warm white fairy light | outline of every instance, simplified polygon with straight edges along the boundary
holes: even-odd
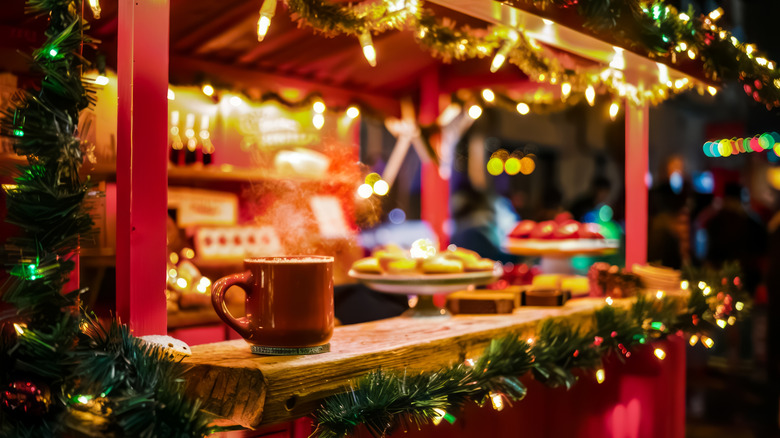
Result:
[[[587,101],[590,106],[593,106],[595,102],[595,90],[593,86],[592,85],[588,85],[585,92],[585,96]]]
[[[562,95],[564,98],[568,97],[571,92],[571,84],[567,82],[565,82],[561,84],[561,91]]]
[[[711,338],[704,336],[701,337],[702,342],[708,349],[713,347],[714,346],[714,342]]]
[[[728,325],[727,324],[726,320],[720,319],[719,318],[716,322],[716,324],[722,329],[726,329],[724,328]]]
[[[432,418],[432,421],[435,426],[439,425],[444,418],[447,412],[442,409],[438,408],[435,408],[433,409],[436,414],[436,416]]]
[[[695,346],[697,343],[699,339],[699,337],[695,334],[691,336],[689,340],[689,345],[691,346]]]
[[[705,287],[703,291],[702,290],[703,295],[707,296],[708,295],[711,293],[711,289],[708,285],[707,287]]]
[[[519,39],[519,34],[513,30],[508,31],[508,38],[501,47],[498,51],[493,59],[491,64],[490,71],[494,73],[499,70],[504,63],[508,54],[511,50],[516,44]]]
[[[610,119],[614,121],[616,117],[619,112],[620,108],[619,104],[616,102],[612,102],[609,108],[609,113]]]
[[[605,300],[607,304],[608,305],[613,305],[613,301],[614,302],[612,298],[608,296],[608,298],[607,296]]]
[[[104,75],[100,74],[102,75],[98,75],[94,81],[95,84],[98,85],[103,86],[107,85],[110,81],[108,77]]]
[[[315,113],[322,114],[326,109],[326,108],[325,104],[321,101],[316,101],[312,104],[312,108]]]
[[[689,282],[686,280],[682,280],[680,284],[680,288],[683,290],[687,290],[689,287]]]
[[[605,380],[605,370],[600,368],[596,372],[596,378],[598,383],[600,384],[604,382]]]
[[[276,7],[276,0],[265,0],[261,8],[259,13],[260,15],[257,24],[257,38],[259,42],[263,41],[268,31],[273,17],[275,13]]]
[[[734,316],[730,316],[727,321],[728,325],[734,325],[736,322],[736,317]]]
[[[690,20],[690,16],[689,16],[685,13],[680,13],[678,16],[678,17],[681,21],[686,22]]]
[[[243,104],[243,100],[238,96],[231,96],[229,100],[230,105],[234,107],[238,107],[242,105]]]
[[[167,99],[170,100],[175,100],[175,95],[174,91],[169,88],[167,92]]]
[[[693,60],[694,59],[696,58],[696,53],[693,49],[689,49],[687,52],[689,58]]]
[[[20,335],[20,336],[24,334],[24,328],[25,328],[24,324],[14,323],[13,324],[14,328],[18,335]]]
[[[488,102],[493,102],[495,99],[495,95],[494,93],[491,89],[487,88],[483,89],[481,94],[482,94],[483,99]]]
[[[361,33],[359,37],[359,41],[362,47],[364,56],[368,62],[374,68],[377,64],[376,52],[373,43],[370,31],[366,29]]]
[[[703,281],[699,281],[697,285],[699,289],[703,289],[702,290],[708,285]]]
[[[660,300],[661,299],[665,296],[665,292],[662,290],[658,290],[656,293],[656,298]]]
[[[360,109],[355,106],[351,106],[347,109],[346,114],[349,118],[353,119],[357,118],[360,114]]]
[[[312,118],[312,122],[315,128],[319,130],[320,128],[321,130],[324,125],[325,121],[324,116],[323,114],[317,113],[318,114],[314,114]]]
[[[382,196],[386,195],[389,191],[389,184],[385,181],[380,179],[374,183],[372,188],[373,192],[380,196]]]
[[[202,91],[206,96],[211,96],[213,95],[215,90],[214,89],[210,84],[207,84],[202,86]]]
[[[742,311],[744,307],[744,303],[739,301],[735,303],[735,309],[738,311]]]
[[[93,14],[94,19],[100,19],[101,9],[100,5],[99,0],[89,0],[89,5]]]
[[[523,102],[521,102],[517,104],[516,109],[521,115],[525,115],[529,113],[530,109],[529,105]]]
[[[723,14],[723,9],[719,7],[708,14],[709,19],[713,21],[717,21]]]
[[[503,399],[501,395],[496,393],[491,393],[490,397],[493,408],[497,411],[502,411],[504,408],[504,404]]]
[[[712,86],[708,86],[707,89],[710,95],[714,96],[717,94],[717,90],[716,88]]]
[[[477,105],[473,105],[469,108],[468,113],[469,117],[476,120],[477,119],[481,116],[483,111],[481,107]]]
[[[654,351],[654,355],[660,359],[660,360],[664,360],[666,356],[666,352],[663,349],[657,348]]]
[[[367,184],[363,184],[358,187],[357,192],[358,196],[362,198],[366,199],[372,196],[373,192],[373,189],[371,185]]]

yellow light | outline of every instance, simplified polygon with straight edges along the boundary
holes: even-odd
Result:
[[[446,411],[443,410],[439,408],[435,408],[434,411],[437,415],[431,419],[434,425],[439,425],[446,414]]]
[[[593,86],[592,85],[588,85],[585,92],[585,96],[587,101],[590,106],[593,106],[595,102],[595,90]]]
[[[716,21],[721,17],[723,13],[723,9],[719,7],[718,8],[712,11],[708,14],[708,16],[712,21]]]
[[[490,89],[485,88],[487,89],[482,90],[482,96],[485,101],[489,102],[493,102],[495,98],[495,96],[494,92]]]
[[[680,288],[683,290],[688,290],[689,286],[689,282],[686,280],[682,280],[680,284]]]
[[[500,68],[506,60],[506,56],[503,54],[499,52],[494,57],[491,63],[490,71],[494,73],[495,72],[500,69]]]
[[[661,299],[665,296],[665,292],[661,290],[658,290],[656,294],[656,298],[660,300]]]
[[[516,108],[518,112],[522,115],[526,115],[530,112],[530,108],[529,105],[523,102],[521,102],[517,104]]]
[[[319,114],[315,114],[312,118],[312,122],[315,128],[319,130],[323,127],[325,122],[324,116],[325,115],[317,113]]]
[[[699,339],[699,337],[695,334],[691,336],[689,340],[689,345],[691,346],[695,346]]]
[[[351,106],[347,109],[346,113],[349,118],[353,119],[357,118],[360,114],[360,109],[355,106]]]
[[[262,42],[266,35],[269,29],[271,22],[271,18],[265,15],[260,15],[257,24],[257,38],[258,42]]]
[[[687,51],[688,57],[693,60],[694,59],[696,58],[696,54],[694,50],[692,49],[691,49]]]
[[[711,289],[708,285],[703,291],[703,295],[707,296],[708,295],[711,293]]]
[[[716,322],[716,323],[721,329],[725,329],[726,325],[727,327],[727,323],[726,321],[722,319],[718,319]]]
[[[666,355],[665,351],[659,348],[656,348],[654,351],[654,355],[660,359],[660,360],[664,360],[666,356]]]
[[[477,119],[482,115],[482,109],[479,105],[473,105],[469,108],[468,113],[469,117],[476,120]]]
[[[432,240],[426,238],[422,238],[414,241],[411,246],[409,251],[411,258],[416,259],[427,259],[435,256],[437,252],[437,249]]]
[[[419,37],[422,38],[424,38],[426,34],[427,30],[425,28],[421,28],[419,33]]]
[[[371,185],[367,184],[363,184],[358,187],[357,192],[357,193],[360,197],[365,199],[369,198],[373,194],[373,190]]]
[[[373,67],[377,66],[376,57],[376,53],[371,36],[370,31],[366,30],[359,36],[359,40],[363,50],[364,55],[369,64]]]
[[[384,196],[385,195],[389,192],[389,185],[386,181],[382,180],[378,180],[380,181],[376,181],[373,185],[373,192],[380,196]]]
[[[717,90],[716,88],[712,86],[708,86],[707,89],[708,92],[713,96],[714,96],[717,94]]]
[[[211,85],[207,84],[202,87],[202,91],[205,95],[210,96],[212,96],[214,93],[214,89]]]
[[[178,278],[176,281],[177,286],[183,289],[187,287],[188,285],[188,283],[186,279],[182,278]]]
[[[234,107],[238,107],[242,105],[243,104],[243,100],[240,97],[236,96],[231,96],[229,100],[230,105]]]
[[[674,82],[674,87],[677,89],[681,89],[685,84],[685,82],[683,80],[679,79]]]
[[[167,96],[168,100],[175,100],[175,93],[169,88],[167,92]]]
[[[614,302],[612,298],[608,296],[608,298],[607,296],[605,300],[607,304],[608,305],[613,305],[613,301]]]
[[[169,255],[169,259],[172,264],[177,264],[179,260],[179,257],[177,253],[175,252],[171,252]]]
[[[199,281],[199,283],[204,285],[207,286],[211,285],[212,282],[211,281],[208,277],[201,277]]]
[[[184,248],[181,252],[183,257],[187,259],[190,259],[194,258],[195,254],[194,250],[191,248]]]
[[[535,339],[533,337],[529,337],[526,342],[530,345],[532,345],[534,343]]]
[[[728,319],[728,325],[732,325],[733,326],[736,322],[736,317],[734,316],[730,316]]]
[[[103,75],[98,75],[94,81],[95,84],[103,86],[107,85],[109,82],[109,78]]]
[[[568,97],[571,91],[571,84],[567,82],[565,82],[561,84],[561,91],[562,95],[564,98]]]
[[[325,112],[326,107],[324,103],[320,101],[315,101],[312,106],[312,109],[317,113],[321,114]]]
[[[172,268],[168,270],[168,276],[172,278],[174,278],[176,277],[178,273],[176,269],[174,268]]]
[[[499,175],[503,172],[504,168],[504,164],[502,160],[498,157],[493,157],[488,160],[487,166],[487,170],[489,174],[495,176]]]
[[[703,289],[707,287],[707,285],[704,281],[700,281],[699,283],[698,281],[698,288],[703,290]]]
[[[509,175],[515,175],[520,172],[521,164],[519,159],[515,157],[509,157],[504,164],[504,168],[505,172]]]
[[[504,405],[503,400],[500,394],[493,393],[490,395],[493,408],[497,411],[501,411],[504,409]]]
[[[24,334],[24,329],[23,325],[16,323],[13,324],[15,330],[17,333],[20,336]]]
[[[721,40],[725,39],[727,35],[726,31],[721,30],[719,33],[719,37]]]
[[[459,51],[464,52],[466,49],[466,45],[462,43],[461,42],[458,46]]]
[[[766,58],[761,57],[757,57],[756,60],[757,63],[762,66],[766,66],[768,62]]]
[[[552,20],[546,19],[543,18],[542,20],[545,25],[548,26],[552,25],[554,22]]]
[[[747,55],[751,55],[754,52],[755,48],[752,44],[748,44],[745,48],[745,51]]]
[[[199,283],[196,287],[197,292],[204,294],[207,292],[207,288],[208,286],[201,283]]]
[[[683,51],[687,50],[687,44],[685,42],[681,42],[678,47],[679,47],[679,51]]]
[[[620,108],[618,103],[614,102],[612,102],[609,109],[609,113],[610,119],[614,121],[618,113]]]
[[[603,369],[598,369],[596,372],[596,378],[598,383],[600,384],[604,382],[605,380],[605,370]]]
[[[678,16],[678,18],[684,22],[686,22],[690,20],[690,18],[687,14],[683,13],[680,13]]]
[[[100,19],[101,9],[100,5],[99,0],[89,0],[89,5],[92,11],[94,19]]]
[[[527,156],[520,159],[520,172],[525,175],[530,175],[535,169],[535,163],[533,159]]]
[[[711,348],[714,346],[714,342],[711,338],[704,336],[702,336],[702,342],[707,348]]]
[[[738,311],[742,311],[744,307],[744,303],[739,301],[735,303],[735,309]]]

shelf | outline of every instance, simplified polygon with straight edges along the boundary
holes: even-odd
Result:
[[[200,399],[205,410],[247,427],[280,423],[310,414],[326,396],[343,391],[350,381],[380,367],[389,370],[433,370],[480,354],[492,339],[511,333],[529,336],[534,333],[540,321],[551,317],[564,318],[576,324],[591,324],[593,310],[604,306],[604,299],[585,299],[570,301],[565,307],[553,308],[526,307],[508,315],[471,316],[461,315],[446,319],[401,317],[354,325],[336,327],[331,342],[331,352],[317,355],[277,357],[253,355],[244,339],[194,346],[192,355],[181,363],[188,368],[185,378],[187,382],[186,391],[190,396]],[[630,300],[615,300],[615,305],[628,305]]]

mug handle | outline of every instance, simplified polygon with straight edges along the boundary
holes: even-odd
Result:
[[[252,279],[252,272],[248,270],[242,273],[233,274],[222,278],[218,280],[213,284],[211,297],[213,307],[218,316],[229,326],[245,338],[250,337],[249,324],[245,317],[235,319],[226,306],[224,299],[225,292],[232,286],[238,286],[242,288],[248,296],[252,290],[250,286]]]

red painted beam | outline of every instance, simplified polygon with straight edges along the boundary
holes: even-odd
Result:
[[[165,334],[167,330],[167,318],[165,297],[166,279],[167,157],[167,128],[168,120],[167,101],[169,49],[169,0],[146,1],[119,0],[118,51],[118,83],[119,87],[117,173],[117,314],[122,321],[129,324],[136,335]]]
[[[648,235],[648,188],[646,178],[648,171],[648,163],[649,109],[647,105],[638,106],[626,100],[625,157],[625,183],[626,191],[625,195],[626,237],[626,267],[631,267],[634,263],[643,264],[647,262]]]

